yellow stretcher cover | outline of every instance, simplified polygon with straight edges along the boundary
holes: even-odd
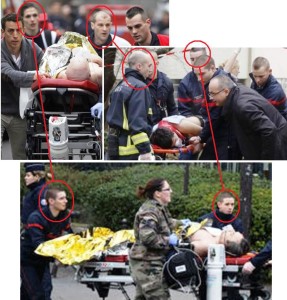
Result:
[[[122,230],[115,232],[112,231],[108,228],[94,227],[91,235],[89,229],[81,234],[69,234],[40,244],[35,251],[36,254],[49,257],[52,257],[60,261],[61,263],[69,265],[78,264],[100,255],[104,251],[108,250],[122,243],[127,242],[133,243],[135,240],[133,230]]]

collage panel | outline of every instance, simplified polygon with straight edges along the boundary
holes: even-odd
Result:
[[[270,299],[272,290],[270,265],[264,264],[270,260],[272,244],[272,163],[221,163],[222,177],[220,185],[217,163],[168,163],[164,162],[148,163],[55,163],[52,171],[47,163],[21,163],[20,171],[21,221],[21,241],[20,246],[21,268],[21,299],[28,295],[50,295],[51,299],[136,299],[136,297],[162,299],[205,299],[209,300],[232,299]],[[51,181],[51,175],[63,179]]]
[[[287,52],[285,48],[211,48],[203,42],[194,41],[187,44],[186,48],[158,47],[108,49],[104,51],[106,65],[104,74],[105,88],[104,98],[105,108],[105,130],[108,134],[105,138],[105,159],[110,160],[246,160],[252,161],[261,160],[287,160],[287,105],[286,101],[287,81],[283,61],[287,61]]]
[[[18,1],[15,5],[6,0],[2,8],[2,24],[1,107],[1,160],[102,160],[103,120],[102,116],[103,106],[102,99],[103,69],[102,50],[109,48],[120,48],[126,46],[169,45],[169,1],[158,0],[154,1],[125,1],[121,4],[114,1],[103,0],[99,5],[91,1],[41,1]]]

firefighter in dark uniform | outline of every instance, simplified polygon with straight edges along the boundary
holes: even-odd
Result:
[[[45,185],[47,180],[51,180],[53,176],[49,173],[45,173],[45,165],[41,163],[25,163],[25,176],[24,178],[26,186],[29,190],[27,194],[24,197],[21,212],[21,221],[23,230],[27,229],[27,220],[31,213],[38,209],[39,201],[39,195],[40,197],[40,204],[43,209],[47,205],[45,197],[46,189]],[[45,291],[45,300],[51,300],[52,285],[49,266],[48,265],[43,276],[42,285]]]
[[[154,125],[161,121],[165,117],[173,115],[178,115],[178,111],[177,106],[174,99],[174,90],[172,81],[168,78],[166,74],[157,70],[155,77],[151,84],[150,83],[149,88],[152,100],[151,102],[152,114],[152,121],[153,125]],[[151,51],[155,61],[156,69],[159,63],[157,54],[155,51]],[[152,79],[148,78],[148,82]]]
[[[29,217],[27,223],[27,227],[21,238],[21,299],[23,300],[30,299],[45,300],[45,292],[41,284],[46,269],[52,259],[51,258],[38,255],[34,252],[39,245],[44,242],[61,236],[64,232],[71,233],[72,231],[70,225],[70,218],[67,218],[68,214],[66,209],[67,203],[66,192],[57,188],[48,188],[46,194],[46,200],[48,204],[41,212],[38,210],[34,211]]]
[[[150,109],[151,98],[149,90],[145,81],[153,70],[153,64],[150,55],[144,51],[138,50],[131,52],[128,58],[128,67],[125,71],[125,79],[120,82],[113,91],[110,98],[110,105],[108,110],[106,119],[109,126],[108,147],[109,159],[122,160],[153,160],[152,150],[149,139],[151,131],[151,107]]]
[[[41,163],[25,163],[25,176],[24,178],[26,186],[30,190],[25,196],[23,200],[23,204],[21,214],[21,221],[24,228],[27,222],[29,215],[34,211],[38,209],[38,198],[40,193],[42,189],[46,183],[46,179],[52,179],[51,174],[45,172],[45,165]],[[45,191],[42,191],[40,203],[42,207],[46,206]]]

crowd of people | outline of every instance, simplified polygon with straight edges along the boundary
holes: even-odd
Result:
[[[173,87],[167,75],[158,70],[158,60],[155,54],[148,55],[142,50],[133,51],[127,58],[128,67],[123,80],[113,89],[110,95],[110,105],[107,111],[107,122],[109,126],[109,138],[114,141],[108,147],[109,159],[122,160],[132,160],[141,159],[154,160],[153,145],[166,149],[173,147],[191,144],[195,147],[192,153],[181,153],[178,159],[192,160],[196,159],[205,160],[268,160],[287,159],[287,123],[286,116],[287,110],[286,95],[281,85],[273,75],[268,59],[264,57],[258,57],[254,59],[250,75],[251,81],[250,87],[241,84],[238,79],[239,67],[237,58],[241,49],[236,50],[218,69],[214,59],[208,55],[207,48],[189,48],[192,70],[179,83],[177,97],[175,101]],[[125,80],[135,83],[135,87],[127,85]],[[149,75],[145,69],[149,67]],[[142,89],[134,88],[139,85]],[[141,57],[146,57],[144,62]],[[110,150],[114,155],[109,155]]]

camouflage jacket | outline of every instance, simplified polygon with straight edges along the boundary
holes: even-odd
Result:
[[[150,199],[145,201],[136,214],[134,224],[135,242],[130,251],[129,256],[133,259],[150,261],[155,260],[164,260],[166,255],[170,248],[169,245],[169,236],[175,227],[182,225],[181,221],[172,218],[166,206],[161,205],[157,200]]]

